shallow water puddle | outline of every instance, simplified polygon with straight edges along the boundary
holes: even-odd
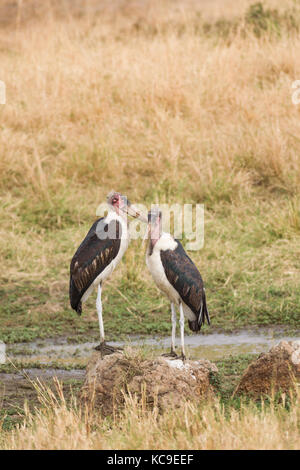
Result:
[[[252,330],[240,330],[239,332],[227,334],[223,333],[217,333],[202,335],[185,336],[185,342],[188,354],[192,359],[203,357],[212,360],[221,359],[229,355],[246,354],[256,354],[267,351],[282,340],[289,341],[300,340],[300,335],[291,337],[285,335],[277,328],[261,328],[259,332]],[[7,346],[7,353],[10,359],[19,359],[30,361],[30,360],[46,364],[57,360],[62,361],[67,364],[74,362],[85,364],[88,358],[94,350],[94,347],[100,343],[88,342],[77,344],[71,344],[63,338],[50,339],[52,338],[28,343],[20,343]],[[159,353],[168,351],[170,347],[170,337],[143,338],[136,336],[130,336],[126,341],[118,342],[109,340],[109,344],[116,346],[122,346],[126,345],[137,346],[144,346]],[[179,347],[179,340],[177,344]]]

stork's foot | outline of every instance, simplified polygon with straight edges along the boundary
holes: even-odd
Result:
[[[175,350],[171,349],[172,350],[168,353],[166,353],[162,354],[163,357],[174,358],[172,359],[177,359],[178,357],[177,352],[176,354]]]
[[[114,347],[110,345],[103,341],[94,349],[100,352],[101,352],[101,357],[105,357],[103,356],[108,355],[118,352],[119,352],[123,350],[123,348],[118,347]]]

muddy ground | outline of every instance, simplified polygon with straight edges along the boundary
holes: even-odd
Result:
[[[40,383],[49,387],[55,392],[56,387],[55,382],[52,378],[56,377],[62,384],[65,398],[70,401],[72,395],[77,396],[84,379],[85,371],[83,370],[43,369],[34,368],[30,369],[21,369],[18,371],[8,373],[0,372],[0,423],[3,419],[3,427],[8,430],[24,419],[24,404],[26,403],[31,411],[41,406],[35,384]]]

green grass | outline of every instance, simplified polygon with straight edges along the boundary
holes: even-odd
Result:
[[[25,414],[23,409],[19,407],[12,407],[8,409],[1,408],[3,409],[0,409],[0,422],[2,426],[3,431],[8,431],[13,429],[14,428],[24,420]]]
[[[239,409],[241,402],[240,396],[232,398],[232,395],[242,374],[249,364],[257,358],[257,355],[249,354],[240,354],[235,356],[231,356],[224,359],[215,361],[219,371],[211,376],[210,381],[222,403],[226,406],[233,406]]]
[[[205,243],[202,251],[189,253],[199,268],[205,281],[212,324],[211,329],[204,327],[204,333],[217,329],[227,330],[256,325],[282,325],[298,331],[300,322],[300,236],[298,228],[291,225],[290,199],[281,197],[278,201],[278,206],[262,200],[254,203],[254,207],[223,202],[215,205],[214,210],[207,208],[205,212]],[[20,279],[14,282],[3,273],[0,291],[0,340],[11,343],[55,336],[64,336],[79,342],[98,338],[98,327],[94,293],[86,303],[81,317],[71,310],[68,299],[68,266],[74,251],[88,229],[91,222],[75,223],[73,227],[62,217],[61,221],[62,227],[53,226],[40,233],[33,231],[29,234],[27,221],[19,220],[18,230],[29,243],[34,257],[38,257],[41,249],[48,262],[41,267],[39,280],[36,263],[40,263],[40,259],[29,259],[27,244],[22,245],[18,254],[22,259],[19,269]],[[167,299],[156,289],[145,265],[144,251],[139,240],[132,242],[123,260],[104,287],[103,298],[105,330],[109,339],[115,339],[128,334],[163,335],[170,333],[170,308]],[[6,259],[9,268],[13,270],[16,259],[14,249],[16,240],[12,239],[8,244]]]

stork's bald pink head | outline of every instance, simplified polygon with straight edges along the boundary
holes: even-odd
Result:
[[[107,196],[107,203],[120,215],[125,215],[127,214],[134,218],[137,218],[145,223],[147,223],[147,219],[132,205],[125,195],[120,194],[122,193],[111,191]]]

